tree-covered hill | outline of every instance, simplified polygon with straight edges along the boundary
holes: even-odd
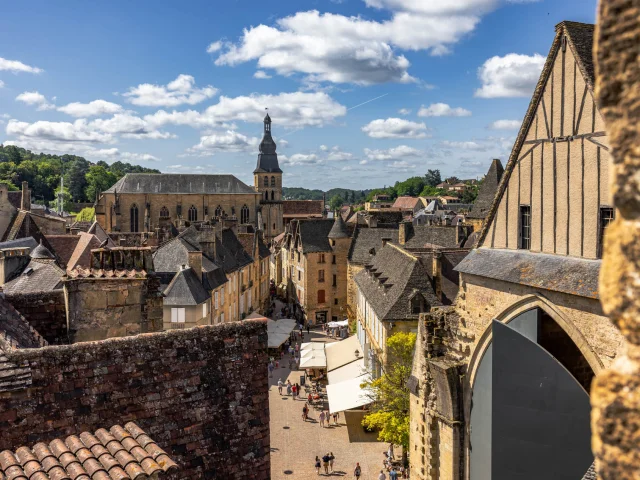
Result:
[[[95,200],[96,194],[110,187],[119,179],[127,173],[160,173],[160,171],[117,161],[110,165],[103,161],[93,163],[80,156],[70,155],[57,155],[37,153],[15,146],[0,146],[0,182],[7,183],[11,190],[17,190],[23,181],[27,181],[32,191],[32,196],[35,201],[46,203],[53,201],[60,186],[60,177],[64,174],[65,197],[68,201],[79,202],[91,202]]]

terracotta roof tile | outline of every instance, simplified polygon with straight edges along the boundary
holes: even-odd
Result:
[[[408,209],[414,209],[418,203],[421,203],[420,199],[416,197],[405,196],[401,196],[396,199],[393,205],[393,208]]]
[[[286,200],[282,202],[283,204],[283,216],[288,217],[293,217],[322,216],[324,209],[323,200]]]
[[[178,469],[177,464],[141,429],[133,423],[127,423],[124,427],[118,426],[111,427],[111,432],[101,428],[93,434],[85,431],[78,436],[72,435],[63,440],[59,439],[54,440],[48,445],[41,443],[34,445],[32,449],[25,447],[18,448],[15,453],[8,451],[0,452],[0,480],[145,480],[167,472],[173,472]]]

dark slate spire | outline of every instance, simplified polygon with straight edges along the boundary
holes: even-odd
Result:
[[[55,259],[55,257],[43,244],[42,239],[39,245],[30,252],[30,257],[36,259]]]
[[[267,112],[267,114],[264,119],[264,135],[259,147],[260,152],[258,156],[257,166],[253,173],[282,173],[282,171],[279,167],[276,149],[276,145],[271,135],[271,119]]]
[[[327,237],[328,238],[333,239],[344,238],[348,238],[349,234],[347,228],[343,219],[338,209],[334,215],[335,218],[334,223]]]
[[[504,171],[501,161],[498,159],[494,159],[487,174],[484,179],[479,191],[478,196],[471,210],[467,216],[469,218],[484,219],[488,213],[496,193]]]

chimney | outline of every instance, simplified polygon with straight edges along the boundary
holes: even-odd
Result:
[[[389,241],[390,243],[392,239],[390,238],[382,238],[382,245],[384,248]]]
[[[21,209],[26,211],[30,211],[31,207],[30,194],[27,181],[22,181]]]
[[[369,228],[376,228],[377,226],[377,216],[373,215],[368,215],[365,219],[367,223]]]
[[[0,287],[8,281],[14,278],[21,273],[24,268],[30,263],[29,248],[15,248],[11,249],[6,249],[0,250]]]
[[[202,251],[188,251],[188,266],[193,269],[199,279],[202,277]]]
[[[410,235],[413,232],[411,231],[412,223],[410,222],[401,222],[399,225],[399,237],[398,241],[400,245],[405,245],[406,241],[408,240]]]
[[[442,263],[441,259],[443,254],[438,250],[434,250],[432,258],[432,276],[434,284],[434,291],[438,299],[442,302]]]
[[[199,233],[198,241],[202,248],[202,253],[210,259],[215,262],[216,260],[216,231],[215,226],[210,226],[210,228],[203,228]]]

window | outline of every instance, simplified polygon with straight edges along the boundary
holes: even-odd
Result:
[[[336,287],[337,285],[337,276],[335,273],[333,276],[332,286]]]
[[[273,224],[273,230],[277,229],[276,228],[276,224],[274,222]]]
[[[220,322],[223,323],[224,323],[225,319],[224,321],[224,313],[221,313],[220,316]]]
[[[204,206],[204,214],[205,216],[209,214],[208,210],[208,206]]]
[[[276,186],[276,183],[275,176],[272,176],[271,179],[271,186],[274,187]]]
[[[202,316],[205,317],[206,317],[208,313],[207,308],[207,304],[205,301],[202,306]]]
[[[249,209],[247,205],[245,203],[241,209],[241,219],[240,223],[243,224],[249,223]]]
[[[324,270],[319,270],[318,273],[318,282],[324,282],[325,277],[324,274]]]
[[[336,255],[332,255],[332,264],[336,264]]]
[[[197,208],[193,205],[189,208],[188,213],[188,219],[190,222],[194,222],[197,221]]]
[[[301,272],[302,271],[298,270],[298,281],[302,280],[301,279]]]
[[[325,303],[325,291],[323,290],[318,290],[317,295],[317,303],[322,304],[320,303]]]
[[[411,297],[411,308],[412,314],[417,314],[421,313],[425,311],[425,302],[424,298],[421,294],[417,293],[412,299]]]
[[[231,209],[231,213],[232,217],[236,215],[236,213],[235,206],[232,206]]]
[[[335,246],[335,240],[332,239],[330,242],[331,242],[331,246]]]
[[[169,218],[169,211],[167,207],[165,206],[163,206],[160,211],[160,218]]]
[[[274,192],[272,189],[271,194],[271,200],[273,201],[275,197],[274,196]]]
[[[529,250],[531,246],[531,207],[527,205],[520,205],[520,235],[519,248],[522,249]]]
[[[219,305],[219,296],[218,292],[214,292],[214,308],[217,309],[218,309]]]
[[[185,308],[172,308],[171,311],[171,323],[185,323]]]
[[[298,250],[297,255],[297,260],[299,264],[300,261],[300,257],[301,259],[300,253]]]
[[[324,253],[320,253],[318,256],[318,263],[325,263],[325,257]]]
[[[336,297],[334,300],[334,305],[338,305],[338,300]]]
[[[133,204],[130,208],[130,231],[133,232],[137,232],[139,231],[138,224],[139,226],[138,213],[138,208],[136,204]]]
[[[264,179],[264,187],[268,187],[269,185],[269,180],[268,176],[265,176]]]
[[[215,217],[221,217],[222,215],[222,209],[220,205],[215,209]]]
[[[599,210],[599,226],[598,237],[597,254],[598,258],[602,258],[603,244],[605,232],[609,225],[615,218],[614,209],[610,207],[603,207],[601,206]]]
[[[176,215],[179,217],[181,217],[182,213],[182,207],[181,205],[177,205],[176,208]]]
[[[265,191],[265,201],[268,201],[269,199],[269,192],[267,191]]]
[[[225,291],[224,287],[221,288],[220,303],[222,305],[224,305],[224,299]]]

